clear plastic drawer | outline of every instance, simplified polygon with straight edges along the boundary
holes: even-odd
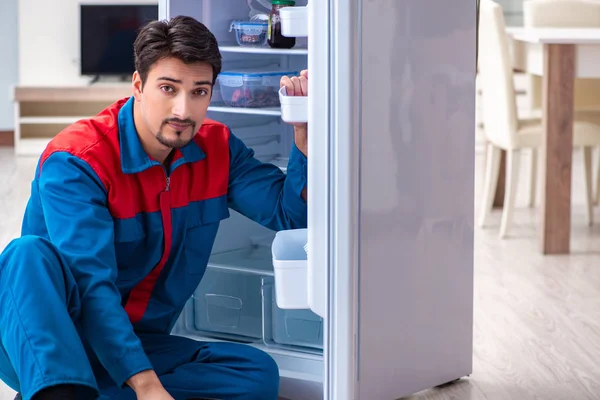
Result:
[[[262,305],[261,284],[263,275],[247,270],[228,268],[222,268],[208,267],[204,277],[193,296],[194,306],[194,327],[206,336],[211,337],[251,342],[262,338]]]
[[[274,297],[274,282],[272,277],[267,277],[262,279],[263,307],[263,319],[264,321],[263,332],[264,341],[267,346],[285,347],[319,353],[323,350],[323,319],[308,309],[290,310],[285,310],[278,307]]]

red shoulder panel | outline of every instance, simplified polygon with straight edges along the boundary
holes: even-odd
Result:
[[[75,123],[58,134],[50,143],[42,155],[40,172],[46,159],[56,151],[65,151],[87,162],[99,177],[107,190],[109,211],[113,217],[121,219],[132,218],[140,212],[160,212],[160,194],[166,189],[166,176],[165,169],[157,165],[135,174],[126,174],[122,172],[118,125],[118,112],[128,99],[122,99],[107,108],[95,117]],[[229,130],[225,125],[206,119],[194,139],[205,154],[204,158],[197,162],[180,165],[172,173],[170,184],[172,207],[183,207],[192,202],[221,196],[227,193],[229,170]],[[176,161],[182,157],[180,150],[173,159]]]

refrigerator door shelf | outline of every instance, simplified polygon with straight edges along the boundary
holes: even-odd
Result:
[[[288,37],[308,37],[308,11],[307,7],[285,7],[280,9],[281,31],[282,35]]]
[[[290,261],[292,260],[282,261],[274,260],[274,269],[276,292],[276,301],[278,306],[283,309],[305,309],[309,308],[307,292],[307,261]]]
[[[276,235],[272,245],[272,252],[274,272],[276,301],[278,307],[284,309],[309,309],[308,299],[307,276],[307,255],[304,249],[307,239],[307,229],[294,229],[292,230],[280,231]]]
[[[289,123],[302,123],[308,121],[308,96],[288,96],[285,86],[282,86],[279,91],[279,95],[281,106],[281,117],[284,122]]]

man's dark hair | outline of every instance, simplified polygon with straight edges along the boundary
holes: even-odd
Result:
[[[169,20],[153,21],[144,26],[140,31],[134,43],[134,57],[135,67],[141,77],[142,86],[145,84],[149,71],[154,64],[162,59],[171,57],[176,58],[187,64],[202,62],[210,64],[213,70],[213,85],[216,81],[217,76],[221,71],[222,59],[216,39],[206,26],[193,18],[185,16],[178,16]]]

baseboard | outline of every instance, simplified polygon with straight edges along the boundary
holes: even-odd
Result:
[[[0,131],[0,147],[14,147],[14,132],[12,131]]]

